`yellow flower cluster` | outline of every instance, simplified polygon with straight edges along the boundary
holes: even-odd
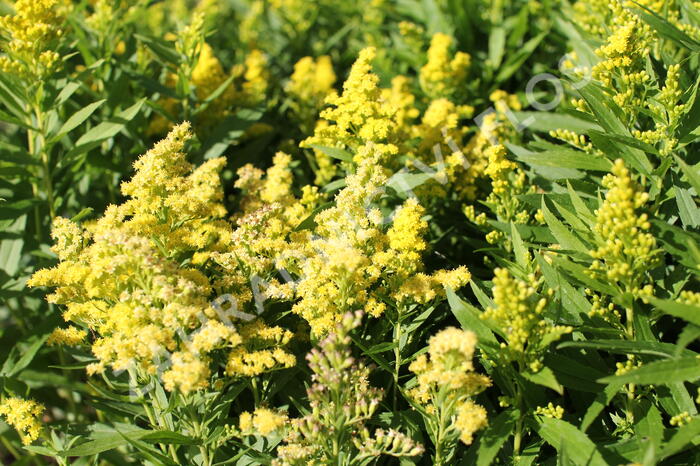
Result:
[[[76,346],[84,342],[87,337],[87,332],[70,325],[67,329],[57,328],[51,333],[45,343],[50,346],[59,345],[72,346]]]
[[[693,420],[693,417],[689,413],[685,411],[681,413],[672,417],[669,422],[670,425],[676,427],[680,427],[687,424]]]
[[[32,400],[26,400],[14,397],[10,397],[3,399],[0,403],[0,415],[4,416],[7,422],[17,430],[24,445],[29,445],[41,435],[42,427],[39,418],[45,410],[44,406]]]
[[[398,147],[393,143],[396,130],[395,114],[397,109],[380,99],[382,90],[378,87],[379,79],[372,71],[371,63],[377,52],[372,46],[362,50],[353,66],[347,79],[343,85],[343,95],[332,93],[326,100],[330,107],[321,112],[321,118],[330,121],[328,125],[317,126],[314,135],[302,142],[301,147],[308,147],[312,144],[352,149],[355,153],[355,162],[359,163],[368,152],[379,152],[386,155],[394,155],[398,153]]]
[[[465,148],[465,152],[470,165],[467,171],[464,183],[457,184],[458,189],[463,192],[464,198],[472,201],[476,199],[477,193],[476,180],[486,175],[486,169],[491,163],[490,159],[497,155],[492,152],[501,150],[492,148],[506,142],[517,143],[519,134],[509,116],[509,112],[522,110],[522,106],[517,96],[509,94],[501,90],[496,90],[489,97],[493,104],[493,110],[485,115],[480,123],[478,132],[470,139]]]
[[[460,439],[464,444],[469,445],[473,442],[473,437],[474,433],[488,425],[487,411],[481,406],[476,404],[471,401],[468,401],[461,404],[457,409],[457,416],[455,420],[455,427],[460,433]]]
[[[424,39],[425,29],[421,26],[415,23],[408,21],[401,21],[398,25],[400,36],[401,34],[403,40],[414,50],[418,50],[422,48],[424,44]]]
[[[472,199],[476,197],[476,182],[483,174],[487,161],[484,151],[491,143],[491,138],[512,136],[513,131],[506,114],[511,109],[521,109],[517,98],[500,90],[492,95],[496,111],[486,117],[484,126],[488,133],[475,135],[462,151],[469,128],[461,122],[472,116],[474,108],[463,103],[465,97],[447,89],[451,87],[464,89],[462,81],[468,68],[468,55],[459,53],[450,59],[449,49],[453,39],[443,34],[436,34],[429,52],[428,62],[421,72],[421,85],[437,90],[428,99],[416,97],[411,79],[401,75],[393,77],[390,88],[379,88],[379,78],[372,71],[371,63],[377,52],[371,47],[362,50],[343,86],[342,96],[331,93],[327,100],[330,107],[322,111],[315,127],[314,135],[301,143],[302,149],[315,145],[344,148],[354,154],[354,162],[358,164],[367,152],[380,152],[379,164],[390,169],[433,170],[433,177],[416,188],[416,195],[425,202],[447,197],[449,193],[456,192],[462,197]],[[327,183],[336,173],[332,160],[321,151],[315,149],[317,184]]]
[[[211,160],[196,168],[186,161],[184,145],[192,137],[188,123],[174,127],[167,137],[135,162],[136,172],[130,181],[123,183],[121,192],[128,198],[123,204],[109,207],[102,218],[81,227],[63,220],[56,221],[57,252],[62,261],[55,268],[38,271],[29,282],[29,286],[56,286],[56,290],[48,299],[52,302],[66,306],[64,318],[92,330],[97,336],[91,347],[98,362],[88,367],[89,373],[102,372],[108,367],[117,370],[137,370],[139,376],[144,378],[163,371],[162,378],[167,389],[187,392],[208,386],[213,373],[211,353],[216,350],[228,350],[230,360],[244,360],[239,365],[228,363],[225,369],[230,376],[255,375],[280,365],[287,367],[294,364],[294,357],[279,348],[289,342],[291,334],[275,327],[269,327],[260,320],[251,322],[247,331],[232,328],[245,302],[233,302],[229,308],[217,310],[209,303],[212,298],[237,291],[234,286],[249,288],[249,275],[223,268],[213,275],[220,278],[211,282],[199,266],[228,251],[234,241],[234,230],[225,218],[226,210],[221,203],[223,196],[219,173],[225,163],[223,159]],[[260,351],[274,351],[274,359],[270,363]],[[282,337],[269,336],[277,331]]]
[[[680,64],[668,66],[665,84],[653,99],[647,99],[647,108],[656,114],[654,129],[642,131],[636,129],[632,131],[633,136],[648,144],[659,145],[659,151],[661,155],[669,155],[679,142],[675,136],[675,131],[688,105],[679,103],[682,93],[679,87]]]
[[[621,321],[621,315],[619,311],[612,302],[610,302],[608,297],[604,295],[602,296],[587,288],[585,293],[591,296],[592,303],[591,308],[588,314],[591,317],[598,316],[610,323],[615,325],[619,325]]]
[[[678,142],[675,134],[681,118],[686,110],[686,105],[680,103],[682,92],[679,88],[680,65],[669,66],[664,81],[647,66],[649,58],[672,57],[682,63],[684,51],[671,41],[658,40],[656,33],[635,12],[642,6],[658,13],[675,26],[695,38],[700,38],[700,29],[682,20],[680,4],[676,2],[665,2],[652,0],[637,2],[614,0],[580,0],[574,7],[582,25],[605,43],[595,51],[601,60],[590,71],[590,77],[602,83],[618,106],[623,110],[626,121],[634,137],[645,143],[656,146],[663,157],[676,148]],[[585,101],[573,100],[574,105],[580,110],[586,111]],[[581,140],[579,146],[585,150],[590,150],[590,145]],[[585,72],[581,72],[581,78],[588,78]],[[574,68],[580,71],[586,71],[581,68]]]
[[[486,412],[484,408],[472,402],[471,398],[490,386],[491,382],[488,377],[475,373],[472,361],[476,343],[476,337],[474,333],[450,327],[429,338],[428,355],[423,354],[419,356],[410,364],[409,369],[416,374],[417,387],[410,391],[411,398],[425,407],[425,412],[432,419],[439,420],[456,418],[455,422],[446,427],[450,430],[457,429],[453,436],[458,436],[466,444],[471,444],[473,433],[487,425]]]
[[[239,420],[239,428],[243,434],[257,434],[266,436],[282,428],[287,423],[288,419],[286,414],[265,408],[258,408],[253,413],[247,412],[241,413]]]
[[[502,357],[505,362],[515,361],[523,368],[527,367],[533,371],[538,371],[541,367],[541,354],[549,342],[556,341],[561,335],[572,331],[571,327],[554,325],[545,319],[543,314],[547,304],[547,299],[538,295],[537,289],[540,285],[541,279],[532,274],[528,278],[528,282],[512,277],[508,269],[498,268],[494,270],[493,289],[493,300],[494,306],[485,310],[481,317],[492,321],[499,327],[505,337],[505,342],[501,343]]]
[[[521,199],[522,195],[534,192],[534,186],[527,186],[525,173],[518,164],[506,158],[506,149],[502,144],[486,147],[484,154],[489,162],[483,172],[490,178],[492,191],[483,203],[495,216],[498,221],[506,223],[527,224],[533,221],[538,222],[539,211],[533,213],[523,205]],[[482,213],[477,216],[473,205],[466,205],[463,211],[469,220],[479,225],[487,225],[486,214]],[[493,244],[504,241],[506,248],[510,248],[510,240],[506,238],[500,230],[491,230],[486,236],[486,240]]]
[[[448,35],[441,33],[437,33],[432,38],[427,55],[427,63],[420,69],[420,83],[423,90],[430,98],[453,98],[465,84],[471,62],[471,58],[469,54],[462,52],[457,52],[450,58],[450,49],[453,45],[453,39]]]
[[[688,290],[684,290],[680,292],[679,301],[685,304],[700,306],[700,293]]]
[[[596,212],[596,222],[593,229],[598,247],[589,253],[595,260],[589,269],[595,274],[604,276],[605,280],[618,285],[623,290],[637,296],[643,294],[648,295],[652,294],[652,286],[648,284],[643,286],[647,272],[653,268],[658,261],[658,253],[654,236],[648,232],[651,227],[647,214],[638,212],[645,206],[649,197],[633,180],[629,170],[625,166],[623,160],[619,159],[613,164],[612,173],[604,177],[603,186],[609,189],[600,207]]]
[[[194,104],[195,110],[203,105],[207,106],[205,111],[198,113],[195,125],[199,130],[205,130],[218,122],[236,109],[242,107],[254,107],[264,102],[269,82],[269,74],[266,57],[260,50],[254,49],[245,57],[244,62],[233,66],[229,73],[226,73],[220,61],[216,56],[212,47],[198,36],[191,39],[197,42],[189,47],[193,47],[195,56],[194,64],[188,72],[190,83],[194,88],[197,100]],[[163,115],[157,114],[150,123],[148,134],[160,134],[170,129],[172,123]],[[178,116],[182,110],[182,102],[175,98],[165,98],[158,102],[171,116]],[[178,76],[172,72],[166,76],[166,85],[171,88],[176,88]],[[207,103],[205,100],[229,80],[233,81],[212,101]]]
[[[326,98],[332,92],[336,79],[330,57],[324,55],[315,60],[311,57],[302,57],[294,66],[294,71],[285,89],[289,99],[290,108],[294,113],[304,134],[309,134],[313,129],[317,118]]]
[[[550,401],[547,406],[538,406],[535,410],[535,414],[542,415],[549,418],[557,419],[561,419],[564,413],[564,409],[561,406],[555,405]]]
[[[424,274],[421,255],[427,245],[422,237],[428,226],[422,219],[423,208],[410,198],[398,211],[388,231],[383,230],[383,217],[379,209],[372,207],[387,179],[379,162],[382,153],[369,153],[361,158],[356,172],[346,177],[346,187],[337,194],[334,206],[318,214],[315,220],[317,224],[313,238],[302,238],[285,268],[297,271],[301,277],[295,292],[300,299],[292,309],[310,323],[313,333],[320,334],[326,333],[344,313],[361,308],[374,317],[382,314],[386,306],[380,297],[388,295],[397,303],[428,302],[444,294],[444,287],[459,288],[469,281],[470,275],[464,267],[449,271],[440,270],[430,275]]]
[[[291,420],[283,445],[277,449],[277,456],[272,465],[341,464],[348,458],[373,459],[383,454],[397,457],[416,456],[423,452],[423,447],[404,434],[393,431],[387,433],[379,429],[371,433],[366,425],[379,407],[383,391],[372,386],[369,381],[370,369],[361,361],[356,360],[352,354],[350,332],[361,324],[362,312],[344,314],[333,330],[307,356],[312,375],[312,385],[306,389],[310,407],[304,417]]]
[[[59,0],[17,0],[14,6],[16,14],[0,17],[0,29],[8,36],[9,41],[3,45],[7,55],[0,57],[0,70],[26,78],[41,79],[57,67],[61,57],[54,49],[53,44],[62,34],[62,29],[65,19],[59,6]]]

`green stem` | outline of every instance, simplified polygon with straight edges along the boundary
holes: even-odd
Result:
[[[71,390],[67,390],[67,397],[69,405],[70,411],[72,413],[76,416],[76,421],[78,416],[79,411],[76,404]],[[67,363],[63,346],[59,346],[58,354],[61,366],[66,366]],[[62,371],[67,380],[70,380],[70,375],[67,369],[63,369]]]
[[[254,399],[254,403],[255,407],[258,407],[260,403],[260,395],[258,387],[256,378],[251,378],[251,389]]]
[[[634,321],[633,323],[634,316],[634,312],[632,307],[625,307],[626,315],[626,329],[627,335],[629,340],[634,340]]]
[[[8,451],[16,460],[20,460],[22,458],[19,453],[5,436],[0,436],[0,440],[4,446]]]
[[[400,345],[402,334],[402,328],[401,326],[402,314],[399,308],[396,325],[394,327],[393,341],[397,344],[394,350],[395,364],[393,376],[394,385],[393,390],[393,409],[396,410],[398,402],[399,380],[399,375],[402,361],[401,358],[401,350]]]
[[[52,183],[50,166],[49,155],[46,149],[46,143],[44,123],[44,116],[39,104],[36,104],[34,109],[37,127],[39,130],[37,134],[38,142],[34,150],[39,152],[39,156],[42,164],[42,179],[46,193],[49,209],[50,217],[52,221],[55,217],[53,184]]]
[[[518,410],[518,417],[516,422],[513,445],[514,454],[514,458],[518,457],[520,453],[522,441],[523,433],[523,422],[524,418],[523,414],[525,411],[522,406],[523,402],[522,390],[516,380],[516,394],[515,405]]]
[[[445,420],[445,410],[443,406],[437,410],[439,410],[438,423],[438,427],[435,440],[435,451],[434,464],[438,466],[443,465],[446,459],[444,453],[443,454],[445,431],[446,431]]]

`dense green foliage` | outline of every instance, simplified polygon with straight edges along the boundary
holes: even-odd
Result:
[[[231,464],[489,464],[700,464],[700,245],[700,3],[687,0],[493,0],[359,0],[355,2],[282,0],[19,0],[0,4],[0,363],[0,462],[12,464],[216,465]]]

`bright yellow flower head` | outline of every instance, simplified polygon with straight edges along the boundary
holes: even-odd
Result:
[[[265,408],[258,408],[253,413],[245,412],[241,413],[239,420],[239,427],[243,434],[258,434],[264,436],[268,435],[278,430],[289,420],[286,414],[278,412]]]
[[[0,17],[0,28],[9,36],[9,40],[4,46],[7,56],[0,57],[0,68],[5,72],[14,74],[27,78],[32,77],[40,79],[55,69],[61,57],[52,48],[52,43],[62,35],[62,29],[65,19],[59,7],[59,0],[17,0],[14,6],[17,14]]]
[[[234,248],[246,251],[247,245],[237,241],[232,225],[224,218],[226,211],[221,202],[223,194],[219,173],[223,166],[223,159],[210,160],[195,168],[185,160],[184,145],[192,137],[187,123],[178,126],[135,163],[136,174],[122,185],[122,193],[129,198],[123,204],[108,207],[103,217],[82,227],[63,219],[56,222],[54,234],[60,261],[56,268],[38,271],[29,282],[30,286],[57,286],[49,300],[67,307],[64,318],[89,328],[95,336],[91,349],[98,361],[87,368],[90,374],[113,370],[135,370],[140,378],[161,374],[165,388],[186,393],[208,387],[213,376],[226,371],[232,376],[251,376],[280,367],[292,367],[295,363],[294,357],[281,348],[289,342],[292,334],[257,321],[240,325],[238,311],[251,300],[250,269],[226,268],[227,254],[234,254],[237,266],[247,258]],[[53,344],[84,337],[85,332],[74,330],[56,330],[50,339]],[[228,353],[228,364],[216,365],[211,353],[216,351]],[[211,302],[222,295],[231,297],[232,302],[216,308]],[[277,177],[272,170],[271,182],[280,184],[285,176],[281,166]],[[289,296],[291,292],[278,284],[275,294]],[[211,282],[202,263],[216,269]],[[303,204],[294,215],[304,215]],[[267,267],[272,268],[275,263],[269,259]],[[281,229],[281,236],[290,231]],[[278,248],[274,241],[269,247]]]
[[[368,142],[375,143],[370,149],[389,155],[397,154],[398,149],[393,143],[397,128],[395,117],[397,109],[381,100],[381,91],[378,85],[379,79],[372,71],[371,63],[376,53],[374,48],[370,47],[362,50],[353,66],[347,79],[343,85],[343,92],[341,96],[331,94],[326,101],[332,106],[321,113],[321,117],[330,122],[327,126],[317,127],[315,135],[302,142],[302,147],[308,147],[311,143],[326,146],[351,148],[357,151],[356,162],[363,157],[361,147],[367,147]]]
[[[426,406],[427,415],[439,420],[442,415],[446,418],[456,418],[454,424],[449,427],[447,435],[458,437],[466,444],[471,444],[473,433],[487,425],[486,410],[470,400],[492,383],[488,377],[475,373],[472,361],[476,345],[475,333],[451,327],[439,332],[429,340],[428,355],[421,355],[410,364],[409,370],[416,374],[417,387],[409,393],[416,402]]]
[[[599,247],[590,253],[595,260],[591,267],[592,273],[601,274],[610,282],[617,283],[624,289],[634,294],[644,293],[649,294],[649,290],[642,289],[646,274],[658,261],[658,252],[654,236],[648,232],[651,227],[647,214],[639,212],[646,204],[649,197],[632,178],[630,172],[625,166],[623,160],[619,159],[614,162],[611,174],[604,176],[603,185],[609,189],[601,206],[596,212],[597,219],[593,229]]]
[[[546,321],[543,316],[547,302],[546,298],[539,297],[537,290],[539,283],[533,274],[529,283],[512,276],[507,268],[498,268],[494,270],[493,289],[493,300],[494,306],[489,308],[482,314],[482,318],[491,320],[499,326],[505,335],[506,342],[500,345],[506,351],[502,354],[506,360],[510,361],[514,360],[529,364],[531,369],[535,370],[539,368],[539,361],[542,349],[539,345],[547,339],[553,341],[557,339],[563,334],[571,332],[571,327],[556,326]]]
[[[84,342],[87,336],[87,332],[70,325],[67,329],[57,328],[51,333],[46,342],[46,344],[50,346],[57,345],[76,346]]]
[[[294,71],[286,87],[286,91],[294,103],[296,112],[302,117],[308,117],[311,112],[315,113],[319,111],[325,99],[332,90],[336,80],[336,76],[334,72],[330,57],[324,55],[315,60],[311,57],[302,57],[294,66]],[[304,109],[309,109],[305,113]]]
[[[432,98],[450,98],[466,85],[466,80],[471,62],[471,58],[469,54],[462,52],[455,53],[453,57],[450,57],[450,49],[453,44],[453,39],[444,33],[438,33],[433,36],[428,53],[428,62],[420,69],[420,79],[421,85],[428,96]]]
[[[40,436],[42,428],[39,418],[45,410],[44,406],[32,400],[26,400],[19,398],[12,397],[3,399],[0,403],[0,415],[4,416],[7,422],[17,430],[24,445],[29,445]]]

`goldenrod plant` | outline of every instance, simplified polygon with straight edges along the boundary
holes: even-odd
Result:
[[[700,3],[687,0],[401,0],[322,1],[275,0],[0,0],[0,464],[35,465],[519,465],[700,464],[700,337],[700,158]]]

